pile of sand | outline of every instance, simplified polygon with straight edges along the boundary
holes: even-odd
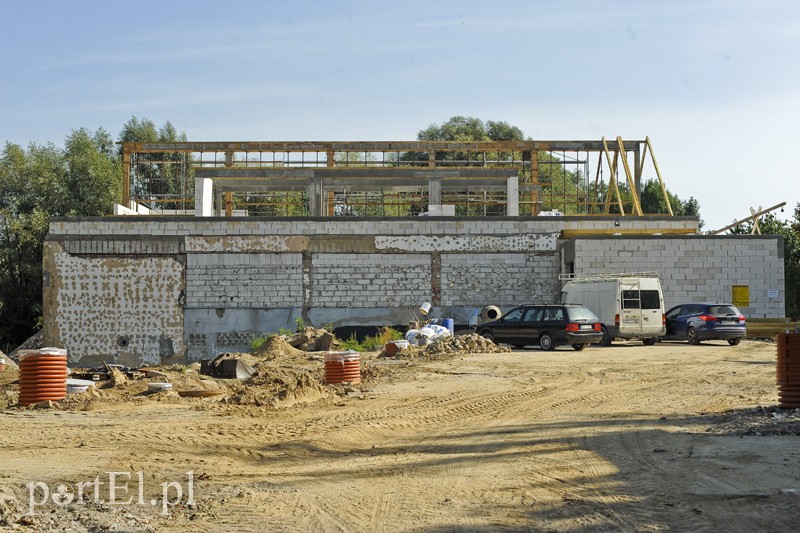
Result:
[[[330,394],[322,383],[321,369],[295,368],[289,368],[264,362],[256,366],[256,374],[248,380],[229,384],[230,394],[222,402],[227,404],[242,405],[269,406],[275,407],[293,405],[297,403],[308,403],[326,397]]]
[[[263,345],[252,352],[252,355],[259,360],[267,359],[268,360],[294,360],[307,359],[308,355],[305,351],[292,347],[287,341],[285,337],[281,335],[274,335],[267,338]]]

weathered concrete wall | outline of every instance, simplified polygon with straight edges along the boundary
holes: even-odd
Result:
[[[308,324],[341,326],[406,324],[423,301],[433,303],[432,316],[452,317],[462,325],[476,307],[492,304],[508,307],[522,303],[555,301],[560,287],[557,280],[561,261],[557,238],[561,230],[626,228],[645,232],[697,229],[695,218],[648,217],[623,219],[619,227],[613,217],[589,220],[581,217],[494,217],[475,219],[440,217],[397,219],[126,217],[52,220],[45,255],[45,343],[67,347],[73,359],[157,362],[179,358],[194,360],[220,352],[246,349],[252,336],[294,327],[298,317]]]
[[[179,257],[152,257],[108,255],[98,256],[83,256],[66,253],[59,243],[49,242],[45,245],[44,316],[44,337],[48,345],[68,347],[74,359],[83,359],[87,362],[105,360],[111,357],[123,364],[136,365],[143,363],[158,364],[176,357],[182,359],[185,352],[183,311],[184,269]]]
[[[785,312],[783,243],[781,236],[670,236],[633,238],[615,237],[590,237],[573,239],[564,246],[565,270],[569,262],[573,262],[576,277],[612,272],[616,273],[654,271],[660,275],[667,308],[684,302],[732,301],[731,285],[744,285],[749,287],[750,305],[739,308],[748,318],[770,318],[783,317]]]

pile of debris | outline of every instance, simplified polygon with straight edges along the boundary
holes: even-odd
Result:
[[[16,362],[8,356],[6,356],[0,349],[0,371],[5,371],[6,369],[13,370],[18,370],[18,366]]]
[[[511,352],[510,348],[498,345],[491,341],[475,333],[463,335],[458,335],[454,337],[443,337],[435,340],[424,348],[424,354],[428,356],[443,354],[489,353],[496,353]]]
[[[475,333],[452,336],[447,335],[439,337],[422,346],[416,346],[407,342],[398,341],[387,343],[383,351],[378,356],[379,358],[392,357],[412,358],[419,357],[433,357],[446,354],[495,353],[511,352],[510,348],[498,345],[487,339]]]
[[[293,347],[306,352],[315,351],[330,351],[334,350],[339,346],[339,342],[335,337],[333,333],[329,332],[325,329],[317,329],[310,326],[306,326],[301,330],[286,339],[287,343]]]

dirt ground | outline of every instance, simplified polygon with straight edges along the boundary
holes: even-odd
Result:
[[[363,353],[364,383],[351,386],[323,386],[320,354],[289,354],[260,361],[259,374],[251,384],[199,377],[195,367],[164,369],[177,388],[220,389],[220,394],[207,398],[181,398],[175,392],[146,394],[146,379],[135,379],[61,402],[51,409],[14,408],[15,371],[0,374],[0,400],[8,404],[0,413],[0,529],[50,531],[576,531],[796,531],[800,518],[800,411],[777,409],[774,342],[745,340],[736,348],[719,341],[696,346],[666,342],[650,347],[632,342],[577,352],[566,346],[549,353],[534,349],[488,354],[437,354],[390,358]],[[66,503],[78,484],[101,479],[98,503],[86,486],[82,499]],[[166,487],[174,502],[182,486],[182,500],[165,511],[161,501]],[[109,472],[115,472],[115,499],[109,498]]]

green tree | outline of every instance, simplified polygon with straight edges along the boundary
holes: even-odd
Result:
[[[151,154],[143,153],[137,155],[137,160],[132,162],[131,194],[152,209],[181,209],[185,207],[184,203],[190,203],[188,197],[194,193],[194,181],[190,154],[180,152]],[[134,116],[123,125],[119,138],[120,142],[182,142],[188,140],[184,132],[179,133],[169,120],[161,128],[157,128],[154,122],[146,118],[140,119]],[[120,146],[118,155],[122,156],[122,147]]]
[[[653,214],[668,213],[665,199],[659,181],[650,179],[646,181],[643,186],[640,198],[641,207],[644,214]],[[678,196],[667,189],[667,193],[672,211],[674,216],[695,216],[700,218],[700,208],[699,203],[694,197],[690,197],[685,201],[681,200]],[[699,228],[703,227],[704,223],[701,218],[699,222]]]
[[[92,134],[84,128],[73,131],[66,139],[64,153],[65,174],[64,178],[65,184],[70,193],[66,198],[67,202],[61,214],[88,216],[98,216],[110,214],[113,204],[121,202],[121,182],[119,158],[114,148],[114,144],[108,132],[101,128]]]
[[[57,215],[63,212],[69,191],[64,180],[64,161],[62,152],[53,144],[40,145],[30,144],[27,151],[18,145],[7,143],[0,155],[0,342],[5,348],[14,347],[30,336],[38,326],[41,317],[42,259],[42,245],[48,229],[49,218],[54,207]]]

